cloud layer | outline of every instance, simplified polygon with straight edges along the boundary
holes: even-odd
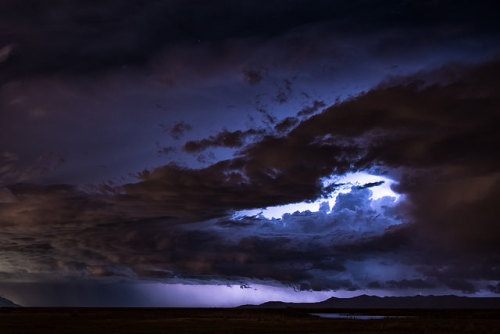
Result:
[[[497,203],[500,193],[499,139],[500,103],[499,88],[500,61],[475,65],[453,65],[407,77],[389,79],[367,92],[332,106],[298,124],[287,133],[268,133],[245,145],[242,137],[256,134],[252,132],[227,133],[229,137],[218,135],[197,143],[200,149],[217,145],[241,147],[235,157],[200,169],[192,169],[172,164],[139,173],[137,182],[115,187],[109,185],[91,189],[67,185],[10,184],[3,187],[0,196],[1,251],[4,255],[0,268],[2,279],[11,281],[70,278],[99,278],[106,277],[161,280],[175,282],[219,280],[237,282],[276,281],[303,289],[423,289],[446,288],[470,294],[485,287],[494,293],[499,280],[500,232],[496,219],[500,214]],[[399,183],[393,188],[406,198],[398,203],[389,198],[370,200],[370,186],[354,188],[350,193],[340,195],[332,210],[324,205],[320,211],[290,214],[276,221],[261,217],[231,218],[233,211],[312,200],[325,196],[321,178],[353,171],[368,171],[389,176]]]

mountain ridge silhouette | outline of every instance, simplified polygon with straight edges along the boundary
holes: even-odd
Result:
[[[16,304],[10,300],[6,298],[0,297],[0,307],[18,307],[21,306]]]
[[[355,297],[345,298],[332,297],[322,301],[314,303],[290,303],[279,301],[271,301],[257,305],[242,305],[241,308],[309,308],[313,309],[318,308],[371,308],[375,309],[380,308],[449,308],[494,309],[500,309],[500,297],[470,297],[451,295],[439,295],[394,296],[382,297],[378,296],[360,295]]]

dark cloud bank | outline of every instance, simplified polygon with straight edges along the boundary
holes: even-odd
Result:
[[[196,170],[173,163],[139,173],[137,182],[116,186],[112,183],[99,186],[36,183],[32,181],[67,162],[64,155],[31,151],[33,165],[16,153],[16,146],[32,146],[32,132],[51,133],[57,127],[39,128],[33,120],[44,116],[44,105],[65,92],[60,88],[75,81],[76,88],[91,92],[122,89],[122,83],[106,84],[108,75],[133,81],[145,75],[167,88],[201,78],[235,76],[250,90],[273,84],[266,93],[273,103],[284,108],[299,90],[293,79],[296,69],[306,70],[328,58],[333,75],[350,78],[341,71],[358,61],[358,53],[367,54],[361,61],[379,64],[401,63],[432,54],[440,65],[448,52],[466,60],[469,54],[491,55],[498,47],[499,26],[496,1],[364,1],[280,1],[239,1],[233,5],[225,1],[53,1],[12,0],[0,2],[0,255],[0,287],[21,287],[35,293],[45,289],[67,304],[60,287],[81,292],[80,303],[89,290],[124,304],[144,301],[138,292],[122,297],[139,281],[225,284],[282,283],[298,289],[375,290],[409,293],[450,291],[500,293],[499,163],[500,63],[498,59],[471,65],[455,64],[405,77],[390,78],[370,90],[326,108],[324,97],[312,96],[308,103],[280,119],[264,100],[256,97],[256,110],[266,121],[265,128],[227,130],[199,139],[197,125],[182,122],[177,115],[171,123],[160,124],[165,136],[182,145],[182,151],[194,154],[223,147],[236,150],[234,157]],[[277,220],[259,216],[234,218],[234,211],[315,200],[326,196],[339,185],[322,186],[321,178],[356,171],[385,175],[398,182],[392,187],[404,197],[397,204],[392,198],[370,199],[374,183],[352,188],[352,192],[339,195],[333,209],[323,202],[319,211],[288,214]],[[64,129],[67,123],[55,118],[73,117],[62,111],[73,110],[75,102],[67,98],[50,120]],[[181,149],[158,144],[158,154],[169,157]],[[23,119],[22,104],[36,107],[29,119]],[[211,152],[197,157],[200,162],[211,160]],[[105,294],[110,285],[116,288],[112,297]],[[93,136],[93,126],[80,133]]]
[[[2,69],[0,80],[6,80],[47,75],[66,75],[94,73],[127,67],[151,66],[151,60],[163,53],[175,52],[179,44],[188,47],[203,43],[212,46],[212,50],[205,50],[199,53],[200,58],[211,54],[216,59],[229,50],[217,47],[218,42],[237,40],[252,44],[265,41],[307,26],[313,28],[313,34],[291,36],[276,48],[283,47],[307,58],[315,52],[324,52],[319,44],[328,35],[358,37],[374,31],[381,34],[374,46],[375,56],[389,58],[402,53],[418,52],[423,46],[428,47],[453,40],[460,44],[472,38],[476,41],[498,35],[498,27],[496,13],[497,5],[495,1],[476,1],[473,5],[468,1],[397,1],[391,0],[369,1],[312,1],[300,0],[288,1],[285,6],[282,1],[257,1],[243,0],[234,5],[218,0],[208,2],[196,0],[180,1],[125,1],[109,0],[98,2],[88,0],[68,1],[53,0],[38,3],[28,0],[7,0],[0,3],[0,28],[2,32],[0,58]],[[250,84],[258,84],[267,70],[258,64],[248,63],[241,68],[244,80]],[[477,46],[486,47],[480,43],[465,43],[470,48]],[[331,56],[335,56],[335,48],[326,51]],[[211,71],[205,65],[198,70],[205,72]],[[176,56],[187,57],[191,56],[182,52]],[[304,39],[312,39],[313,43],[304,43]],[[286,47],[293,44],[295,49]],[[339,40],[337,47],[344,42]]]
[[[347,289],[381,288],[389,290],[446,288],[472,294],[483,286],[497,293],[500,276],[500,232],[498,199],[500,195],[499,123],[500,119],[500,60],[477,65],[451,65],[429,72],[388,80],[367,92],[332,106],[300,123],[287,133],[262,133],[258,140],[247,143],[243,139],[258,132],[226,132],[202,141],[185,145],[185,150],[196,151],[221,144],[240,148],[235,158],[219,162],[202,169],[190,169],[173,164],[140,173],[138,182],[115,188],[108,186],[93,192],[69,185],[10,184],[0,190],[1,253],[4,258],[0,276],[3,281],[105,278],[151,279],[170,282],[189,281],[231,282],[278,281],[302,289]],[[378,200],[375,210],[370,197],[370,186],[354,188],[350,193],[340,195],[332,211],[324,205],[320,211],[284,215],[282,220],[269,220],[262,217],[230,218],[234,211],[317,199],[325,194],[320,178],[352,171],[368,171],[389,176],[398,182],[394,189],[406,197],[398,205],[388,198]],[[379,274],[388,268],[412,268],[389,277]]]

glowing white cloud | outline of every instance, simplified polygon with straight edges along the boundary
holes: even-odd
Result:
[[[244,210],[236,212],[232,218],[260,215],[268,219],[276,218],[281,218],[284,214],[289,213],[309,211],[316,212],[320,210],[320,205],[327,201],[330,209],[334,207],[338,193],[346,193],[350,192],[352,187],[361,186],[372,183],[383,181],[381,185],[370,187],[372,194],[371,199],[375,200],[386,196],[395,198],[397,200],[402,196],[392,191],[391,186],[395,181],[384,176],[370,174],[365,172],[358,172],[354,173],[350,173],[340,176],[333,176],[321,180],[324,188],[334,184],[343,184],[338,187],[325,198],[320,198],[312,202],[301,202],[278,206],[274,206],[258,209]]]

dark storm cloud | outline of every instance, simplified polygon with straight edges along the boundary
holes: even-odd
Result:
[[[321,108],[325,107],[327,105],[322,101],[314,101],[312,105],[304,107],[304,108],[300,110],[297,114],[297,116],[307,116],[312,114],[316,112]]]
[[[380,181],[376,182],[373,182],[362,185],[363,186],[358,186],[357,188],[361,189],[374,187],[377,186],[381,185],[385,183],[385,181]]]
[[[494,217],[498,217],[498,209],[495,203],[500,188],[498,175],[499,159],[496,153],[499,142],[497,127],[499,123],[497,86],[500,64],[493,62],[475,67],[459,66],[389,82],[375,89],[329,109],[303,122],[283,138],[267,137],[243,149],[239,158],[216,167],[228,170],[242,170],[242,174],[235,178],[244,188],[257,183],[261,188],[251,190],[253,194],[282,187],[295,195],[303,194],[302,199],[318,197],[321,192],[316,180],[331,173],[342,173],[349,170],[371,169],[378,168],[390,173],[400,182],[396,189],[408,197],[398,210],[405,220],[413,222],[406,228],[398,229],[357,246],[361,258],[371,254],[382,254],[401,249],[400,260],[416,263],[425,261],[420,257],[431,249],[442,262],[450,266],[447,278],[427,267],[427,274],[451,288],[466,292],[475,291],[467,280],[467,272],[459,273],[458,269],[480,259],[482,263],[493,263],[498,256],[498,232]],[[154,181],[155,177],[148,178],[144,182],[134,185],[137,190]],[[351,202],[349,210],[358,211],[357,202]],[[498,279],[498,273],[491,273],[488,279]],[[267,205],[284,203],[279,200],[271,201]],[[465,263],[450,260],[457,256]],[[160,173],[156,177],[161,181],[164,176]],[[450,81],[450,70],[455,78]]]
[[[244,70],[243,72],[244,76],[244,80],[251,85],[257,84],[258,83],[262,80],[262,76],[261,73],[255,70]]]
[[[493,292],[497,294],[500,294],[500,283],[499,283],[495,285],[489,285],[488,288],[491,292]]]
[[[299,121],[297,118],[293,117],[287,117],[274,126],[275,130],[279,132],[285,132],[289,130],[296,125]]]
[[[19,301],[20,306],[65,307],[129,307],[132,305],[139,307],[151,307],[152,302],[144,300],[145,291],[137,288],[137,285],[129,281],[118,281],[97,282],[81,280],[74,280],[67,282],[62,282],[59,280],[49,280],[51,281],[35,282],[5,283],[0,284],[0,289],[2,294],[9,294],[14,293],[14,298]],[[165,304],[158,303],[158,306],[165,306]]]
[[[454,290],[456,290],[460,291],[464,293],[473,293],[478,291],[478,288],[475,287],[473,283],[462,279],[449,278],[442,281],[448,287]]]
[[[405,279],[404,280],[398,281],[391,280],[386,282],[387,287],[391,288],[402,289],[412,288],[413,289],[426,289],[433,288],[436,286],[435,285],[427,281],[425,281],[421,279],[413,279],[409,280]]]
[[[158,154],[167,155],[171,154],[171,153],[176,151],[176,148],[172,146],[161,147],[158,151],[157,150]]]
[[[197,158],[195,159],[199,162],[204,164],[205,163],[212,163],[217,160],[215,155],[213,152],[209,152],[206,154],[199,154]]]
[[[206,137],[222,128],[244,129],[262,124],[240,124],[248,112],[258,122],[263,121],[269,131],[281,120],[291,116],[303,106],[316,107],[309,99],[331,101],[337,96],[343,97],[368,87],[382,75],[399,72],[382,70],[394,64],[404,72],[453,59],[482,59],[496,50],[496,19],[489,3],[472,4],[463,2],[403,3],[394,1],[370,2],[294,1],[285,5],[279,1],[260,3],[244,1],[235,6],[223,1],[207,3],[196,1],[71,1],[48,1],[39,4],[15,0],[2,2],[0,10],[0,68],[0,152],[8,151],[33,162],[37,156],[50,150],[70,158],[63,168],[36,178],[31,182],[74,183],[96,183],[164,163],[150,143],[159,142],[156,131],[147,130],[160,123],[170,126],[184,118],[194,128],[182,138],[187,141]],[[222,110],[228,99],[236,100],[234,114]],[[250,112],[246,104],[256,94],[262,97]],[[180,149],[168,157],[184,163]],[[194,157],[187,157],[187,165],[197,165]],[[3,182],[8,184],[21,181],[13,177]],[[256,80],[261,77],[259,84],[247,85]],[[172,146],[171,142],[162,143],[161,147]],[[241,111],[245,116],[234,116]]]
[[[194,43],[200,40],[220,40],[257,34],[257,35],[278,33],[297,25],[322,18],[317,16],[317,9],[308,10],[309,17],[302,17],[298,15],[303,9],[300,3],[289,6],[290,13],[282,13],[279,6],[269,4],[262,6],[249,1],[235,6],[227,6],[221,1],[216,1],[209,4],[198,1],[161,1],[145,2],[108,0],[98,3],[83,0],[74,2],[54,1],[37,4],[30,1],[10,1],[2,2],[1,13],[2,31],[6,32],[3,38],[17,45],[16,57],[9,62],[17,70],[11,75],[20,74],[32,75],[47,72],[81,72],[145,63],[154,54],[173,44],[186,41]],[[274,16],[274,20],[261,19],[256,25],[255,18],[258,14],[269,18]]]
[[[217,147],[238,148],[243,146],[247,138],[250,137],[260,136],[265,134],[265,130],[259,129],[250,129],[243,131],[239,130],[235,131],[229,131],[225,130],[215,135],[208,138],[197,141],[190,141],[186,142],[183,146],[183,151],[190,153],[194,153],[199,152],[211,147]]]
[[[159,124],[162,129],[162,130],[169,134],[171,138],[177,140],[181,138],[188,132],[192,130],[192,126],[182,121],[177,123],[176,123],[170,127],[163,124]]]
[[[2,1],[0,8],[0,30],[4,32],[1,38],[3,79],[52,73],[85,73],[130,65],[143,65],[148,63],[152,57],[174,45],[183,43],[216,42],[238,38],[266,38],[278,35],[304,25],[320,22],[331,22],[330,32],[363,32],[376,30],[380,31],[398,27],[412,33],[429,29],[433,34],[415,33],[420,37],[413,39],[404,34],[384,39],[379,44],[378,48],[380,57],[390,57],[397,52],[408,52],[428,41],[428,36],[442,38],[497,33],[495,1],[480,1],[473,4],[466,1],[402,2],[389,0],[379,1],[313,1],[297,0],[284,4],[280,1],[255,2],[246,0],[234,5],[219,0],[208,3],[201,1],[126,1],[108,0],[97,3],[87,0],[71,1],[48,1],[37,3],[26,0]],[[249,78],[251,83],[258,82],[258,72],[251,70]]]
[[[257,112],[261,114],[263,118],[263,122],[267,125],[272,125],[276,123],[277,121],[276,117],[271,114],[265,107],[259,105],[256,109]]]
[[[33,162],[28,162],[17,154],[9,152],[0,153],[0,186],[8,183],[17,182],[28,182],[52,171],[64,164],[65,160],[62,156],[52,152],[40,155],[35,158]]]
[[[353,226],[347,217],[370,221],[376,213],[368,208],[360,208],[364,213],[346,212],[342,209],[345,204],[342,200],[338,205],[339,212],[327,215],[324,211],[315,215],[324,221],[312,226],[314,215],[289,217],[283,225],[270,224],[264,219],[240,225],[238,229],[221,224],[217,227],[205,222],[203,226],[175,225],[172,221],[155,219],[136,221],[114,220],[112,216],[91,222],[93,220],[82,216],[73,222],[68,215],[62,229],[61,222],[43,218],[43,212],[34,212],[41,218],[36,222],[24,220],[1,233],[2,251],[6,259],[14,264],[22,260],[31,262],[30,273],[23,271],[20,266],[12,269],[14,276],[5,280],[25,279],[35,275],[39,278],[50,277],[56,271],[59,277],[102,278],[110,277],[135,279],[172,280],[222,281],[249,280],[277,281],[292,285],[299,289],[351,289],[355,286],[348,277],[323,277],[322,272],[345,274],[346,269],[342,263],[350,257],[347,253],[332,251],[331,243],[345,242],[345,235],[357,240],[364,236],[358,232],[363,226]],[[360,196],[359,201],[366,203],[367,190],[359,190],[357,194],[347,195],[349,204],[355,197]],[[59,195],[68,193],[68,187],[57,187],[52,190]],[[77,202],[78,209],[84,210],[87,204]],[[40,224],[46,225],[42,231],[37,228]],[[49,227],[53,232],[47,233]],[[229,234],[227,228],[233,229]]]
[[[274,100],[280,104],[287,102],[291,95],[293,91],[292,86],[292,81],[288,79],[284,79],[280,85],[278,86],[278,90]]]
[[[40,186],[23,184],[6,185],[1,193],[6,200],[0,205],[1,245],[8,265],[1,269],[17,278],[54,273],[95,277],[108,276],[145,278],[163,276],[170,277],[269,279],[296,285],[301,289],[353,289],[367,287],[373,279],[356,273],[363,267],[377,268],[389,263],[399,266],[412,266],[423,281],[432,280],[437,285],[469,293],[478,290],[474,282],[484,279],[498,281],[498,269],[491,268],[499,259],[500,232],[496,219],[499,215],[497,200],[500,196],[499,147],[500,61],[473,66],[457,65],[432,72],[390,80],[367,92],[337,104],[303,121],[287,134],[279,137],[268,135],[246,144],[245,137],[263,135],[255,130],[226,132],[183,146],[188,152],[198,152],[210,147],[241,147],[236,157],[197,170],[172,164],[141,173],[140,181],[119,187],[112,194],[90,193],[69,185]],[[400,183],[393,188],[406,196],[398,206],[386,204],[376,211],[371,205],[369,187],[356,187],[351,193],[339,195],[333,212],[299,213],[285,216],[278,222],[257,217],[243,222],[221,224],[233,211],[312,200],[323,196],[322,177],[358,170],[386,173]],[[386,285],[395,289],[419,285],[415,277],[401,277]],[[22,263],[29,263],[29,268],[23,268]]]
[[[263,78],[263,76],[269,71],[265,68],[257,66],[255,63],[251,63],[246,65],[244,69],[242,71],[244,81],[250,85],[255,85],[261,82]]]

